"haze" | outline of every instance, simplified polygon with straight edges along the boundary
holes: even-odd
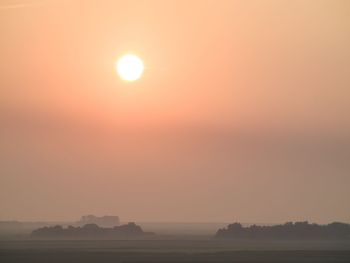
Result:
[[[350,170],[350,5],[348,1],[66,1],[14,1],[2,0],[0,7],[0,220],[74,220],[84,214],[116,214],[124,221],[219,222],[254,222],[269,223],[302,220],[325,222],[350,220],[349,200]],[[116,59],[127,52],[136,52],[144,60],[145,70],[141,79],[133,83],[125,83],[117,77],[114,66]]]

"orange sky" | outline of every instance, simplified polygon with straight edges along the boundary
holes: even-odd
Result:
[[[70,220],[85,214],[117,214],[124,220],[147,221],[223,221],[275,222],[304,219],[320,221],[350,221],[350,213],[345,200],[349,199],[350,127],[350,6],[348,1],[117,1],[2,0],[0,8],[0,181],[0,219],[51,220]],[[116,59],[126,52],[135,52],[144,60],[145,71],[141,79],[133,83],[125,83],[116,76],[114,65]]]

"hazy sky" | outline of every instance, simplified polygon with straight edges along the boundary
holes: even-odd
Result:
[[[75,220],[83,214],[116,214],[123,220],[146,221],[201,221],[283,222],[291,220],[330,221],[350,221],[350,84],[350,1],[323,1],[135,1],[1,0],[0,8],[0,220]],[[133,83],[125,83],[116,76],[114,64],[118,57],[131,51],[144,59],[145,71],[141,79]]]

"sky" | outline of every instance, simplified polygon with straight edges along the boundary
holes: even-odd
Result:
[[[286,1],[282,0],[248,1],[170,1],[17,0],[1,0],[0,9],[0,220],[52,221],[75,220],[85,214],[118,215],[126,221],[207,222],[255,222],[269,223],[302,220],[322,223],[336,221],[350,222],[349,200],[350,196],[350,5],[349,1]],[[125,53],[138,54],[145,66],[143,77],[129,84],[120,79],[115,72],[115,61]]]

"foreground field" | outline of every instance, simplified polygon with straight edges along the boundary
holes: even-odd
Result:
[[[244,251],[228,252],[206,253],[178,253],[126,252],[114,252],[78,250],[68,250],[64,251],[52,250],[46,250],[28,251],[17,250],[15,251],[2,251],[0,255],[0,259],[2,263],[11,262],[50,262],[54,263],[63,262],[85,262],[89,263],[96,262],[125,262],[145,262],[209,262],[242,262],[249,263],[285,262],[327,262],[331,263],[344,262],[350,262],[350,251],[340,251]]]
[[[64,262],[247,262],[343,262],[350,262],[350,248],[349,243],[345,242],[321,241],[310,241],[306,242],[288,241],[279,242],[275,241],[252,241],[244,240],[240,241],[190,240],[119,240],[99,241],[95,240],[83,241],[36,241],[32,240],[22,241],[17,240],[15,241],[0,241],[0,263],[14,262],[49,262],[53,263]]]

